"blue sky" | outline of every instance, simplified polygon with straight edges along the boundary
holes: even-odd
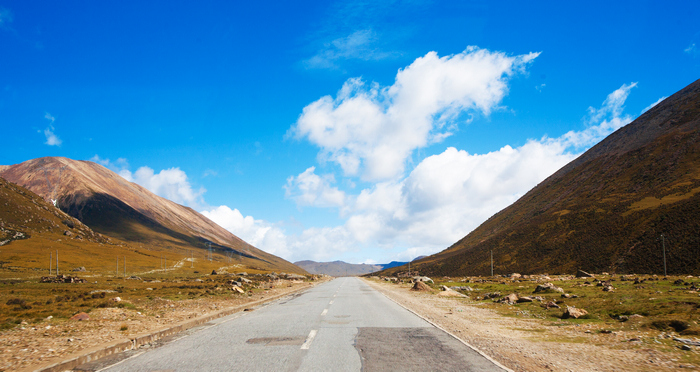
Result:
[[[167,198],[194,208],[254,245],[292,261],[304,259],[383,263],[443,250],[611,132],[637,117],[645,109],[700,77],[700,3],[693,1],[666,3],[652,1],[564,3],[416,1],[183,2],[77,1],[0,1],[0,126],[2,137],[0,164],[14,164],[45,155],[95,161]]]

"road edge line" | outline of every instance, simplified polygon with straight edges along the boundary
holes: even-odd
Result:
[[[380,291],[376,291],[378,292],[388,299],[405,309],[442,331],[464,344],[493,363],[497,366],[503,369],[508,372],[515,372],[515,371],[505,366],[480,350],[473,346],[468,343],[439,325],[430,320],[413,310],[395,300],[384,293]],[[369,284],[368,279],[360,277],[364,281]]]

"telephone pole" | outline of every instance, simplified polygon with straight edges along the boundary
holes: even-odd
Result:
[[[495,276],[494,275],[493,268],[493,250],[491,250],[491,277]]]
[[[663,251],[664,272],[664,276],[667,277],[667,267],[666,261],[665,242],[665,238],[663,234],[661,234]]]

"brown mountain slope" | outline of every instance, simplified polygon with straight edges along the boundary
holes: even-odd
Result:
[[[431,275],[490,275],[490,252],[493,251],[495,273],[573,273],[578,269],[595,272],[608,271],[623,273],[634,272],[663,274],[663,247],[665,243],[669,274],[700,274],[700,79],[665,100],[631,123],[615,132],[541,183],[512,205],[499,212],[465,237],[444,251],[419,261],[414,265],[421,273]],[[385,270],[385,274],[406,270],[402,268]]]
[[[211,241],[214,252],[230,256],[232,260],[254,267],[289,272],[304,273],[302,269],[280,258],[255,248],[192,209],[160,197],[134,183],[129,182],[106,168],[93,162],[48,157],[31,160],[0,169],[0,175],[10,181],[28,188],[48,201],[55,199],[61,209],[102,234],[134,243],[175,251],[184,254],[189,251],[207,249],[206,243]]]

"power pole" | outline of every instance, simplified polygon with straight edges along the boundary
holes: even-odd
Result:
[[[52,252],[50,252],[50,261],[49,276],[51,275],[52,271],[52,262],[53,258],[52,256]]]
[[[491,277],[495,276],[494,275],[493,268],[493,250],[491,250]]]
[[[58,253],[58,249],[56,252],[56,276],[60,275],[59,274],[59,264]]]
[[[126,257],[124,257],[124,276],[125,280],[127,276],[126,273]]]
[[[667,277],[667,267],[666,261],[665,242],[665,238],[663,234],[661,234],[663,251],[664,272],[664,276]]]
[[[118,257],[117,255],[116,262],[116,269],[115,276],[117,279],[119,274],[118,261]]]

